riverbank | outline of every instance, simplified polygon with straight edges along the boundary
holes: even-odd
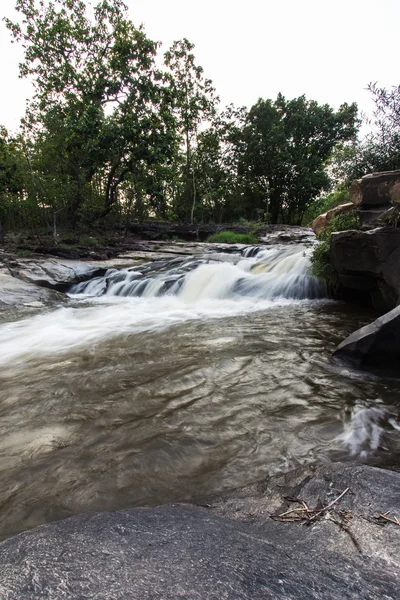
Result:
[[[204,507],[189,505],[169,505],[110,513],[84,514],[27,532],[0,544],[0,595],[5,600],[53,600],[85,598],[89,600],[104,598],[141,600],[147,598],[206,600],[261,600],[267,598],[275,600],[394,600],[398,597],[399,559],[400,553],[399,520],[400,474],[364,466],[324,465],[304,468],[270,479],[240,493],[215,500]]]

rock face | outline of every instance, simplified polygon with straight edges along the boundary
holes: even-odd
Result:
[[[400,306],[382,316],[372,323],[360,329],[353,333],[341,343],[335,351],[334,356],[347,360],[360,366],[378,366],[386,368],[396,368],[397,374],[400,375]]]
[[[207,509],[186,505],[172,505],[155,508],[132,509],[113,513],[84,514],[23,533],[0,544],[0,596],[3,600],[76,599],[139,600],[148,599],[179,600],[257,600],[266,599],[299,600],[377,600],[398,598],[400,543],[398,527],[390,522],[380,527],[373,519],[374,515],[392,511],[399,513],[400,474],[364,466],[352,467],[338,464],[304,468],[270,482],[266,491],[262,485],[241,492],[227,500],[219,500]],[[268,518],[271,512],[287,510],[288,502],[283,496],[300,498],[313,508],[320,501],[326,505],[338,497],[338,490],[349,491],[340,501],[340,508],[348,517],[348,531],[334,523],[335,513],[327,511],[328,517],[306,527],[298,523],[281,523]]]
[[[374,307],[381,313],[394,308],[400,299],[400,228],[381,227],[368,231],[345,231],[332,234],[331,243],[331,259],[332,265],[337,272],[341,284],[347,289],[363,291]]]
[[[370,208],[384,205],[388,206],[395,203],[400,202],[400,170],[369,174],[360,179],[353,182],[350,189],[350,198],[353,203],[361,208]]]
[[[351,201],[350,203],[341,204],[324,213],[320,215],[312,222],[311,226],[315,234],[317,235],[323,231],[329,223],[335,216],[349,212],[354,210],[354,205]]]

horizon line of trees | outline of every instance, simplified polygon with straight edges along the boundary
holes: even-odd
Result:
[[[157,58],[160,45],[147,37],[142,27],[136,28],[128,17],[127,8],[121,0],[101,0],[89,11],[84,0],[16,0],[16,9],[22,16],[21,22],[5,21],[14,40],[23,44],[26,59],[20,66],[20,76],[33,78],[35,92],[17,135],[12,137],[0,126],[0,242],[6,229],[51,227],[55,234],[57,225],[66,228],[127,225],[133,220],[152,218],[185,222],[231,222],[240,219],[299,224],[326,192],[339,182],[347,182],[372,170],[386,170],[400,167],[400,87],[387,90],[371,86],[376,108],[373,133],[360,142],[357,138],[360,122],[356,104],[343,104],[338,111],[302,96],[289,100],[281,94],[274,100],[259,99],[250,109],[228,106],[221,110],[215,88],[196,62],[192,44],[186,39],[176,41],[164,55],[163,67],[159,67]]]

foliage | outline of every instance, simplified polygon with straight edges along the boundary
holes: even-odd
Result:
[[[331,264],[330,253],[331,236],[334,232],[354,229],[358,229],[360,225],[358,217],[355,211],[338,215],[333,218],[322,233],[319,234],[318,239],[320,241],[315,244],[311,258],[312,274],[326,282],[328,287],[332,292],[336,292],[339,286],[337,275]]]
[[[155,67],[154,59],[158,45],[147,38],[142,29],[134,26],[127,16],[127,7],[119,0],[102,0],[90,11],[83,0],[59,0],[46,4],[38,0],[17,0],[16,8],[24,17],[22,24],[7,21],[7,25],[16,40],[24,43],[25,59],[20,68],[21,76],[33,76],[36,94],[25,119],[26,132],[31,142],[30,150],[36,177],[41,179],[41,186],[52,200],[54,211],[64,207],[72,221],[77,221],[84,203],[94,203],[91,218],[108,214],[117,201],[120,185],[130,177],[131,187],[135,190],[152,176],[152,166],[169,160],[175,143],[169,108],[168,92],[162,82],[162,74]],[[56,180],[61,183],[61,194],[56,204],[57,195],[47,184]]]
[[[193,44],[185,38],[174,42],[164,56],[164,66],[157,57],[159,44],[149,39],[142,28],[132,24],[123,0],[95,0],[93,6],[83,0],[16,0],[16,9],[22,19],[5,21],[14,40],[22,44],[25,55],[20,67],[20,75],[34,80],[35,95],[27,110],[20,135],[14,141],[0,134],[0,219],[9,229],[21,227],[52,229],[55,241],[58,227],[73,227],[77,234],[98,225],[128,229],[133,220],[141,222],[148,218],[172,219],[187,222],[234,222],[243,219],[263,224],[281,222],[297,224],[334,202],[336,192],[326,196],[331,187],[332,153],[347,163],[357,149],[354,141],[358,123],[356,105],[343,104],[338,111],[302,96],[288,101],[280,93],[276,99],[260,100],[249,110],[231,105],[219,112],[219,101],[213,85],[195,59]],[[376,90],[381,122],[397,111],[395,96]],[[393,120],[391,132],[398,126]]]
[[[370,84],[368,87],[375,105],[372,119],[367,119],[367,124],[371,126],[372,130],[362,141],[338,148],[333,157],[332,168],[333,174],[336,178],[348,183],[370,173],[400,169],[400,86],[394,86],[390,89],[380,88],[375,84]]]
[[[206,241],[214,243],[242,244],[248,244],[250,245],[257,244],[258,240],[253,234],[249,233],[243,234],[239,234],[229,231],[224,231],[209,236]]]
[[[302,225],[308,225],[318,216],[339,205],[350,201],[349,187],[339,187],[327,195],[323,195],[314,201],[308,204],[303,216]]]
[[[344,104],[336,114],[328,105],[319,106],[316,101],[308,101],[304,96],[288,101],[280,93],[275,102],[260,99],[250,110],[246,118],[243,130],[243,153],[240,160],[239,170],[243,183],[245,201],[249,211],[258,208],[270,213],[272,223],[283,222],[300,223],[307,205],[323,191],[329,188],[330,181],[324,165],[337,144],[354,138],[357,130],[357,106]]]
[[[172,46],[165,54],[165,64],[169,69],[171,90],[171,94],[174,99],[174,110],[178,131],[182,134],[185,148],[185,164],[181,196],[177,198],[176,213],[185,219],[190,214],[189,223],[193,223],[197,196],[196,181],[196,171],[194,157],[200,125],[214,117],[218,100],[212,82],[204,76],[202,67],[195,64],[195,58],[192,52],[195,46],[185,38],[183,40],[175,41]]]

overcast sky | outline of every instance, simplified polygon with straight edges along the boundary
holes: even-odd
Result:
[[[371,113],[372,105],[369,94],[365,89],[369,82],[377,82],[382,86],[400,85],[399,60],[400,0],[249,0],[201,0],[197,2],[186,0],[125,0],[134,24],[144,23],[148,36],[163,43],[163,51],[175,40],[185,37],[194,43],[197,63],[203,66],[206,76],[212,79],[223,103],[250,106],[260,97],[273,99],[280,91],[289,99],[303,94],[322,103],[328,103],[336,109],[343,102],[357,102],[362,110]],[[15,132],[24,111],[26,98],[30,93],[29,82],[18,80],[18,63],[22,56],[21,49],[10,41],[10,36],[2,21],[0,28],[1,76],[0,123]],[[14,18],[14,0],[0,0],[0,15]]]

